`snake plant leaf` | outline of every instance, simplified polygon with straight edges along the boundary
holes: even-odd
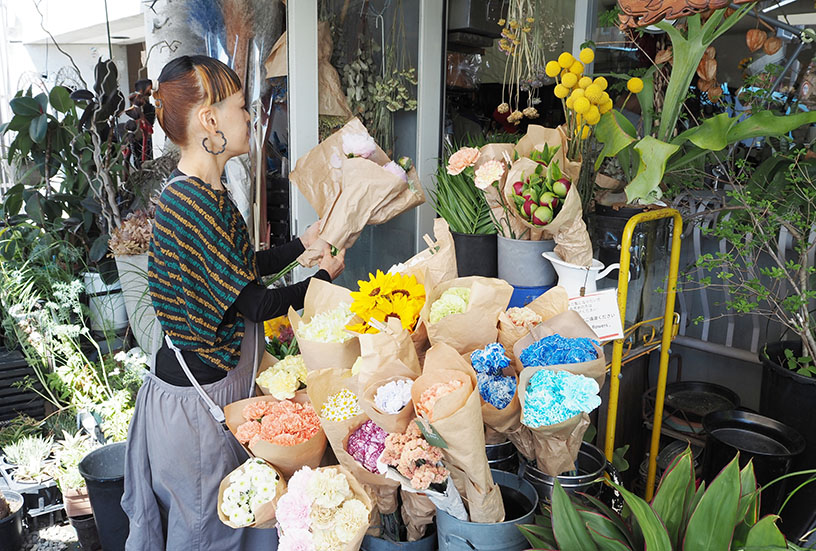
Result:
[[[553,490],[552,501],[552,520],[553,530],[559,549],[572,549],[584,551],[598,551],[597,547],[590,536],[579,514],[558,481],[556,480]]]
[[[628,201],[633,204],[639,200],[645,203],[650,203],[660,198],[661,192],[659,187],[663,177],[668,160],[681,146],[664,142],[650,136],[646,136],[633,147],[638,152],[640,159],[638,173],[625,189]]]
[[[624,500],[637,520],[637,524],[642,532],[645,543],[645,551],[663,551],[672,549],[670,539],[662,522],[650,505],[640,498],[619,485],[614,483],[609,483],[620,492]]]
[[[728,134],[731,129],[737,122],[737,118],[730,118],[727,113],[722,113],[713,117],[706,119],[699,125],[683,132],[671,141],[672,144],[681,145],[687,141],[702,149],[715,151],[719,151],[727,147],[730,143]]]
[[[782,116],[766,110],[752,115],[734,125],[728,133],[728,142],[733,143],[748,139],[764,136],[777,136],[785,134],[804,125],[816,123],[816,111],[806,112]]]
[[[617,109],[612,109],[602,116],[600,122],[596,125],[595,132],[595,136],[604,146],[596,162],[595,166],[596,170],[599,168],[604,158],[614,156],[637,140],[637,132],[633,124],[622,114]]]
[[[663,476],[652,503],[652,507],[663,522],[670,538],[674,549],[679,548],[683,518],[686,503],[694,498],[695,481],[691,451],[687,448],[669,467]]]
[[[712,482],[692,514],[687,527],[683,545],[683,551],[721,551],[730,547],[737,519],[740,491],[739,466],[735,457]]]
[[[779,517],[775,515],[768,515],[759,520],[749,531],[745,546],[746,549],[756,548],[763,549],[778,547],[783,549],[787,548],[787,543],[784,536],[776,525],[776,521]]]

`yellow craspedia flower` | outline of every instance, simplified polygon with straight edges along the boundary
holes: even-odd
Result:
[[[590,84],[585,90],[585,97],[595,104],[600,104],[603,100],[603,92],[600,87],[594,84]]]
[[[573,90],[572,91],[571,96],[574,100],[585,97],[585,91],[581,88],[577,88]]]
[[[606,90],[608,86],[608,82],[606,78],[601,76],[602,77],[597,77],[593,82],[593,84],[597,85],[602,91]]]
[[[575,60],[573,64],[569,67],[570,72],[579,75],[583,72],[584,68],[584,64],[577,60]]]
[[[569,88],[563,84],[559,84],[555,86],[554,93],[556,97],[561,99],[566,98],[569,94]]]
[[[580,114],[584,114],[588,112],[591,105],[589,100],[584,97],[576,98],[573,109]]]
[[[587,126],[583,126],[581,130],[581,139],[586,139],[588,136],[590,132],[590,128]]]
[[[592,105],[589,110],[585,115],[586,121],[589,125],[594,125],[598,123],[600,119],[601,115],[598,106]]]
[[[565,87],[570,88],[574,88],[578,81],[578,76],[572,73],[568,73],[562,76],[562,83]]]
[[[629,79],[627,83],[627,88],[630,92],[635,94],[640,93],[643,89],[644,85],[643,80],[637,77],[632,77],[634,78]]]
[[[579,79],[578,84],[579,88],[585,89],[594,82],[592,80],[589,76],[584,76]]]
[[[565,104],[567,108],[572,110],[574,107],[574,103],[576,98],[572,96],[566,97]]]
[[[584,118],[581,114],[577,113],[575,115],[576,128],[581,126],[583,123]]]
[[[547,76],[552,78],[556,77],[559,73],[561,69],[560,64],[556,61],[549,61],[545,67],[545,72]]]
[[[598,106],[600,114],[604,114],[609,111],[613,108],[613,103],[611,99],[610,99]]]
[[[600,103],[601,104],[605,103],[611,99],[608,93],[607,92],[603,92],[602,95],[602,99]]]
[[[583,48],[579,54],[579,58],[582,63],[586,64],[593,63],[595,54],[593,50],[589,48]]]
[[[568,52],[562,52],[558,58],[558,63],[560,67],[565,68],[570,68],[573,64],[575,60],[572,55]]]

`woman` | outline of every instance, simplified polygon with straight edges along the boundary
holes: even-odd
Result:
[[[308,280],[282,289],[267,289],[260,284],[260,276],[277,273],[317,239],[317,225],[310,227],[300,239],[269,251],[253,252],[246,226],[220,180],[227,159],[249,152],[250,125],[238,76],[222,62],[203,56],[183,56],[168,63],[162,70],[155,95],[157,120],[170,140],[182,149],[178,167],[160,197],[150,249],[148,279],[152,302],[166,338],[152,360],[151,372],[138,394],[135,414],[129,430],[123,507],[131,520],[127,550],[195,550],[276,549],[275,530],[233,529],[220,522],[216,513],[219,482],[247,458],[247,454],[225,427],[221,407],[249,396],[254,380],[254,372],[263,349],[262,321],[287,313],[288,307],[302,308]],[[344,266],[344,251],[332,257],[327,247],[314,277],[329,281],[340,274]]]

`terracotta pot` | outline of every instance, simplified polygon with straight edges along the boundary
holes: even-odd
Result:
[[[65,489],[63,492],[63,503],[68,517],[78,517],[92,514],[92,510],[86,487],[75,489]]]

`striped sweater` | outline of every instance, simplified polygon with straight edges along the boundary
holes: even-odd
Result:
[[[196,177],[168,184],[159,200],[149,252],[148,282],[153,306],[164,331],[178,348],[194,352],[208,365],[229,371],[237,365],[244,331],[244,318],[227,312],[247,283],[259,280],[258,268],[245,223],[226,191],[216,191]]]

